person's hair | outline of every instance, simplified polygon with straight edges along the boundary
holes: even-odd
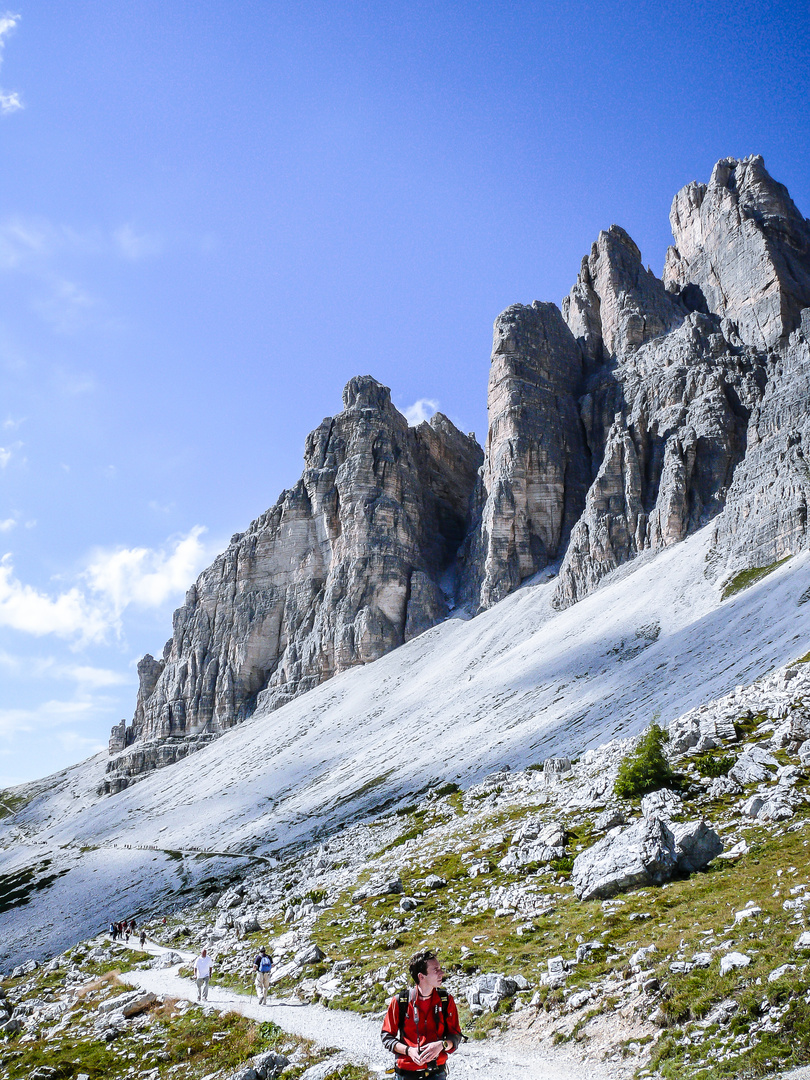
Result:
[[[423,950],[413,955],[409,961],[408,968],[414,984],[418,985],[418,976],[427,974],[427,966],[429,961],[437,959],[436,953],[431,950]]]

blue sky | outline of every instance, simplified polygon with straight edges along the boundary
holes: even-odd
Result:
[[[341,389],[351,375],[369,373],[392,387],[395,403],[417,415],[435,405],[484,441],[491,324],[508,303],[562,299],[599,230],[617,222],[628,230],[657,274],[662,270],[672,195],[691,179],[707,180],[717,158],[759,153],[805,214],[810,213],[808,11],[804,3],[500,3],[394,2],[131,3],[43,0],[21,4],[0,17],[0,726],[0,787],[46,774],[105,745],[111,724],[133,714],[138,656],[161,650],[186,587],[219,549],[299,477],[305,434],[340,407]]]

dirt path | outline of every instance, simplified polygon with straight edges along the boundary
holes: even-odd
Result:
[[[304,1005],[294,999],[274,999],[262,1007],[255,998],[215,985],[209,989],[208,1006],[223,1011],[235,1011],[259,1021],[270,1019],[285,1031],[311,1039],[323,1046],[334,1047],[346,1053],[349,1059],[367,1064],[374,1071],[383,1072],[393,1063],[380,1044],[379,1022],[354,1013],[328,1009],[318,1005]],[[485,1075],[490,1080],[513,1080],[517,1077],[527,1080],[616,1080],[622,1070],[608,1066],[582,1062],[562,1050],[469,1041],[452,1057],[452,1080],[470,1080]],[[123,981],[158,994],[196,1001],[196,985],[190,978],[181,978],[175,967],[161,970],[130,971],[120,975]],[[153,946],[149,951],[165,951]]]

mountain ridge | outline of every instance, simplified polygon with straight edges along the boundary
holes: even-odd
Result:
[[[172,763],[268,704],[279,706],[348,668],[369,663],[443,620],[458,605],[475,614],[502,600],[536,573],[560,564],[555,603],[560,609],[578,602],[620,565],[646,551],[664,550],[716,519],[714,546],[718,574],[793,554],[806,546],[810,479],[803,456],[810,430],[803,405],[810,393],[810,226],[758,156],[718,161],[707,184],[690,183],[674,196],[670,217],[674,235],[661,280],[645,267],[633,239],[616,224],[599,234],[561,308],[550,302],[511,306],[495,320],[488,392],[489,427],[484,452],[441,414],[413,429],[391,404],[390,391],[369,376],[352,378],[344,390],[343,411],[323,421],[307,438],[303,477],[202,573],[174,617],[173,635],[161,658],[143,657],[134,719],[114,726],[104,790],[113,794],[150,769]]]

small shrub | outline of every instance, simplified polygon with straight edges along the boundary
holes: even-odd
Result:
[[[676,778],[662,749],[669,738],[668,733],[654,722],[641,737],[636,747],[620,763],[614,787],[615,794],[621,798],[636,798],[662,788],[676,785]]]
[[[448,796],[457,792],[460,790],[458,784],[453,782],[448,782],[435,790],[435,794],[440,797]]]
[[[710,752],[704,754],[697,758],[695,763],[698,772],[702,777],[709,778],[715,778],[726,776],[736,761],[732,755],[727,755],[719,756]]]

